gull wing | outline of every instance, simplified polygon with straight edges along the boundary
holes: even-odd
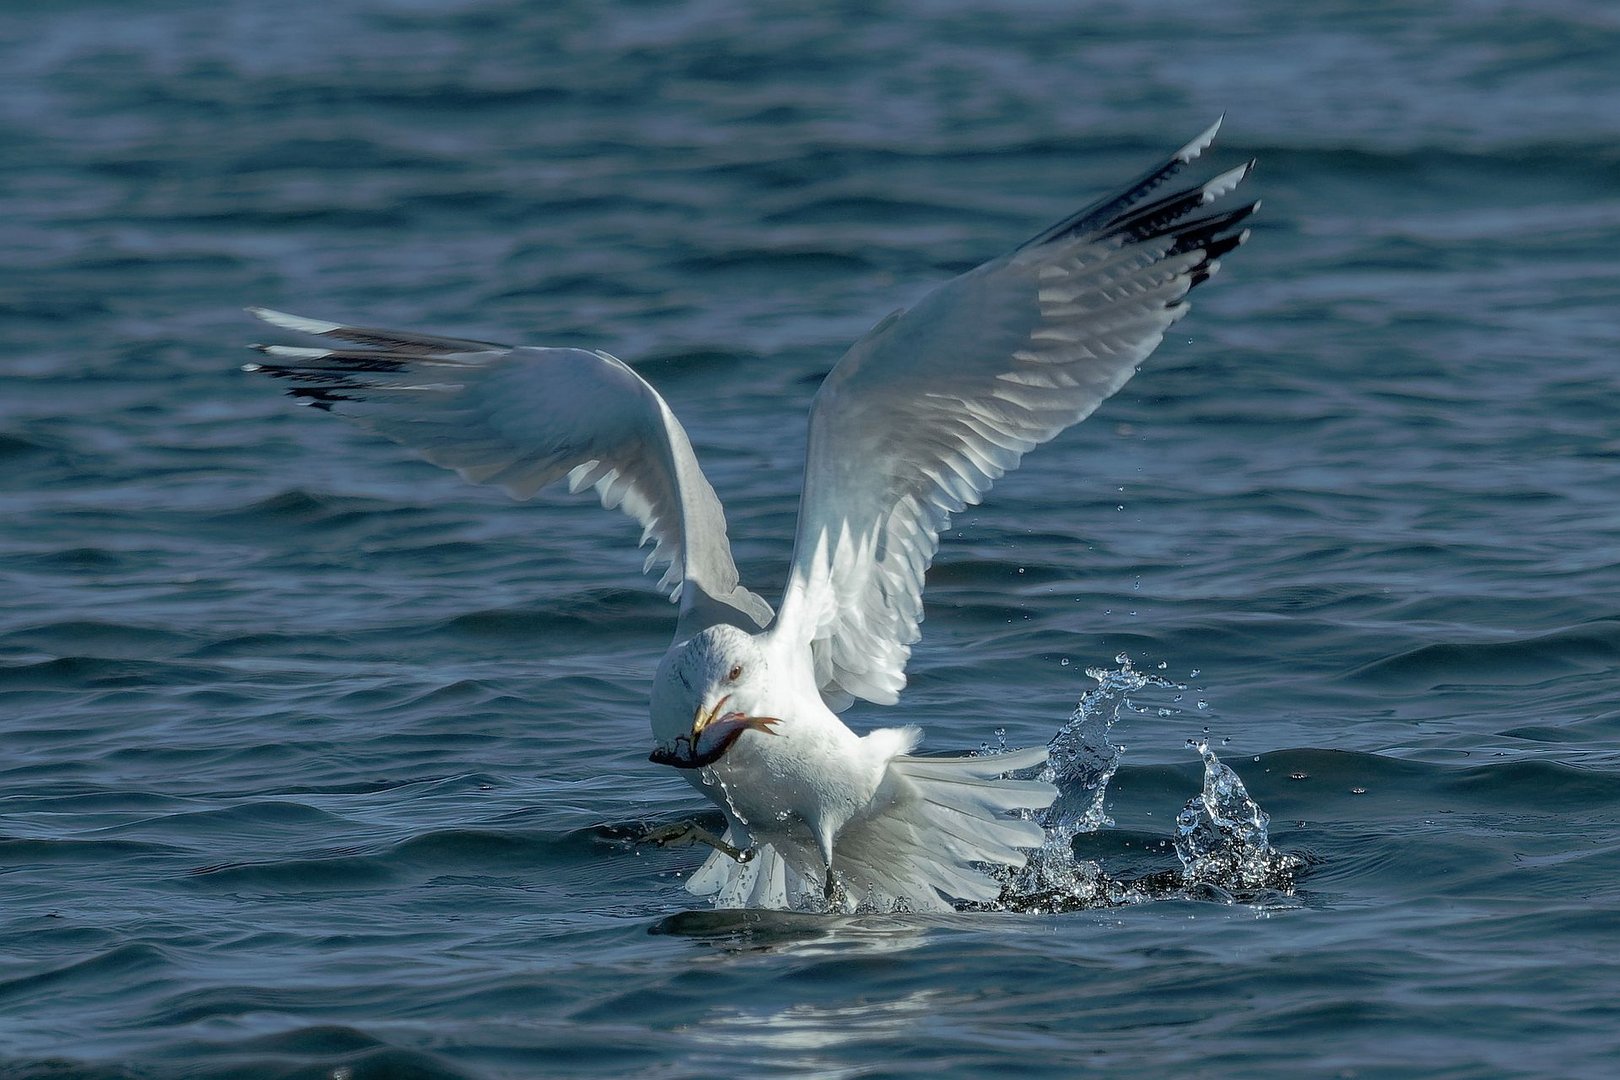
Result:
[[[685,431],[659,394],[627,365],[606,353],[562,348],[512,347],[486,342],[348,326],[252,307],[249,312],[274,326],[335,341],[335,348],[254,345],[267,359],[245,369],[287,381],[289,395],[319,409],[344,415],[476,483],[496,485],[520,500],[566,475],[571,492],[593,486],[605,507],[621,509],[643,526],[642,543],[654,542],[645,568],[668,564],[660,584],[680,600],[679,637],[727,621],[754,633],[773,617],[769,604],[741,586],[731,553],[722,506],[698,464]]]
[[[1083,419],[1125,383],[1187,309],[1186,294],[1216,271],[1218,258],[1247,239],[1241,223],[1259,204],[1206,210],[1247,176],[1253,162],[1188,187],[1167,183],[1211,144],[1220,121],[1132,184],[1047,229],[1014,251],[953,279],[904,312],[887,317],[848,351],[823,383],[812,407],[805,478],[794,556],[773,640],[811,649],[819,686],[829,706],[841,710],[856,696],[882,705],[897,701],[912,643],[920,638],[923,579],[952,513],[979,502],[996,478],[1017,467],[1025,453]]]

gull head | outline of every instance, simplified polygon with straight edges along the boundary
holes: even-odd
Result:
[[[757,714],[768,686],[769,671],[766,655],[754,637],[735,627],[723,624],[710,627],[671,648],[662,661],[655,677],[651,701],[651,722],[657,745],[649,759],[657,763],[690,769],[705,767],[720,759],[747,730],[770,734],[779,719]]]

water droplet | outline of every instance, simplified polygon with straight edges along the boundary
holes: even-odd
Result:
[[[1064,657],[1060,659],[1060,666],[1066,667],[1070,665],[1071,661],[1068,657]]]

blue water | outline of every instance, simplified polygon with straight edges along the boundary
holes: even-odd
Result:
[[[1611,4],[1098,4],[635,2],[62,2],[8,5],[0,31],[0,1074],[8,1077],[1039,1076],[1608,1077],[1620,1067],[1620,267],[1620,20]],[[635,848],[629,835],[704,810],[682,779],[646,762],[648,678],[673,625],[623,518],[556,491],[520,505],[422,463],[241,373],[247,304],[474,337],[603,348],[636,363],[682,417],[728,511],[744,579],[772,597],[786,574],[807,403],[841,349],[885,313],[1038,230],[1193,135],[1224,110],[1216,166],[1258,157],[1254,232],[1134,382],[1086,423],[1033,455],[943,542],[903,703],[851,712],[854,725],[922,723],[935,751],[1047,741],[1120,654],[1182,689],[1146,687],[1111,727],[1123,752],[1096,830],[1075,833],[1074,859],[1121,886],[1071,910],[849,917],[706,911],[680,888],[701,853]],[[1206,778],[1200,739],[1269,817],[1269,843],[1304,869],[1262,888],[1171,887]]]

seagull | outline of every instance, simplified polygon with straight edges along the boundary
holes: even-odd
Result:
[[[953,514],[975,503],[1030,450],[1084,419],[1131,377],[1188,307],[1187,298],[1249,234],[1243,224],[1259,202],[1212,208],[1251,172],[1254,160],[1199,183],[1170,182],[1212,144],[1221,121],[1127,185],[883,319],[848,350],[825,378],[811,407],[804,479],[790,572],[777,610],[742,584],[731,553],[723,507],[701,469],[686,432],[660,394],[630,366],[605,352],[496,343],[345,325],[256,308],[248,311],[277,328],[328,340],[330,347],[253,346],[264,358],[244,368],[288,383],[288,395],[318,409],[343,415],[475,483],[499,486],[521,500],[558,479],[633,517],[678,611],[673,642],[658,666],[650,689],[651,761],[677,770],[720,808],[727,826],[720,837],[689,823],[653,831],[654,843],[702,842],[714,849],[687,885],[719,906],[842,911],[943,911],[997,899],[1003,878],[1045,840],[1037,817],[1058,795],[1052,784],[1030,778],[1046,760],[1046,748],[950,757],[916,755],[922,731],[913,725],[855,733],[838,715],[858,699],[884,706],[898,701],[911,648],[920,638],[923,579]]]

